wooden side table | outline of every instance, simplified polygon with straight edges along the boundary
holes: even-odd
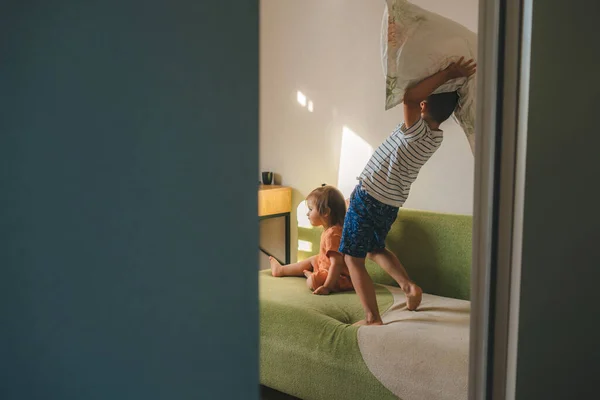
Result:
[[[278,260],[282,264],[289,264],[291,259],[290,238],[290,223],[292,204],[292,188],[290,187],[275,185],[259,185],[258,190],[258,212],[259,220],[281,217],[285,217],[285,262]],[[260,251],[269,256],[273,256],[261,246],[259,246]]]

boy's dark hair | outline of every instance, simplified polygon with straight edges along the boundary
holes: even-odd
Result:
[[[324,185],[316,189],[315,189],[307,196],[306,201],[311,200],[318,213],[322,215],[328,213],[329,215],[329,222],[332,226],[339,225],[343,225],[346,212],[346,204],[343,195],[339,190],[332,186]]]
[[[431,119],[440,124],[446,120],[451,116],[458,104],[459,97],[457,91],[444,93],[432,94],[426,100],[428,106],[427,113]]]

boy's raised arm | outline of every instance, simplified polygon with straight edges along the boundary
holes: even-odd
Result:
[[[409,128],[421,118],[421,108],[420,103],[425,100],[440,86],[450,80],[463,77],[468,77],[474,74],[476,69],[476,65],[473,59],[466,61],[461,57],[458,62],[450,64],[447,68],[436,73],[414,85],[406,90],[403,98],[404,108],[404,122],[406,127]]]

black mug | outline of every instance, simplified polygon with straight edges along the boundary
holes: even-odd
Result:
[[[262,173],[263,181],[263,185],[269,185],[273,183],[273,173],[271,172],[264,172]]]
[[[271,185],[273,180],[273,172],[262,172],[262,181],[264,185]]]

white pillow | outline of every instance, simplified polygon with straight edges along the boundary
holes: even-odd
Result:
[[[452,62],[456,61],[461,57],[477,60],[477,35],[465,27],[449,19],[415,5],[405,0],[386,0],[387,5],[382,24],[382,58],[386,80],[386,111],[401,103],[406,88],[445,68]],[[434,93],[457,91],[459,95],[459,104],[453,115],[466,134],[472,153],[475,147],[474,137],[475,119],[476,82],[475,75],[468,79],[462,78],[450,81],[438,88]]]

